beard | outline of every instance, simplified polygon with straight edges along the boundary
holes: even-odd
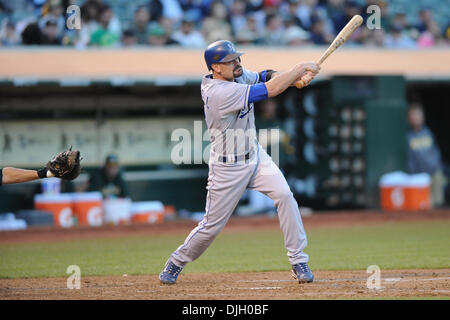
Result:
[[[241,67],[239,67],[233,71],[233,76],[236,78],[240,77],[241,75],[242,77],[243,72],[243,68]]]

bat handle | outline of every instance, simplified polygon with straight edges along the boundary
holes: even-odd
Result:
[[[295,81],[295,86],[300,89],[301,88],[305,87],[306,85],[306,83],[302,80],[301,79],[299,80],[296,82]],[[320,66],[322,64],[323,60],[322,58],[317,62],[316,63]]]

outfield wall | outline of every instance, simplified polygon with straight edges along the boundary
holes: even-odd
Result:
[[[23,49],[0,49],[0,79],[7,80],[24,77],[31,77],[39,79],[83,78],[98,79],[104,79],[114,77],[122,77],[136,79],[144,78],[148,79],[161,78],[189,79],[201,77],[206,71],[202,50],[189,50],[177,48],[159,49],[125,49],[115,50],[103,49],[81,50],[54,48],[45,48]],[[335,75],[372,75],[397,74],[409,77],[439,77],[450,78],[450,49],[408,50],[388,50],[348,48],[340,48],[329,57],[323,65],[321,76],[325,77]],[[317,60],[326,48],[319,47],[300,49],[278,48],[244,48],[238,48],[246,53],[243,59],[244,66],[251,70],[261,70],[267,68],[279,70],[285,70],[302,61],[312,61]]]

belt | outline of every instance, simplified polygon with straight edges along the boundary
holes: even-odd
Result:
[[[246,161],[250,159],[254,152],[254,150],[252,150],[250,151],[244,155],[225,155],[227,156],[220,155],[217,157],[218,161],[225,163],[229,162],[227,163],[242,161]]]

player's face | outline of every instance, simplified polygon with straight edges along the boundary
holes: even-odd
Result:
[[[218,74],[219,74],[225,79],[229,81],[233,81],[235,77],[236,78],[242,76],[243,72],[243,70],[240,62],[240,58],[238,58],[234,60],[229,62],[218,63],[214,69]]]
[[[233,72],[234,78],[236,78],[242,76],[243,72],[243,71],[240,61],[241,63],[241,59],[239,57],[231,62],[233,67]]]

